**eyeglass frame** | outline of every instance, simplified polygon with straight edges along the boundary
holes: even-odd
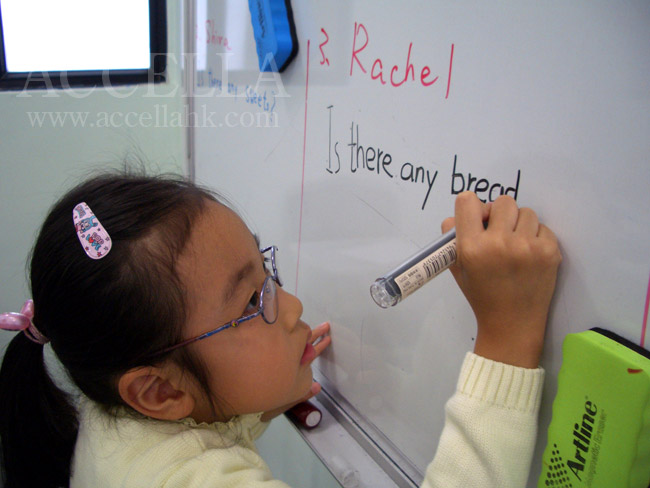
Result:
[[[268,284],[272,282],[273,296],[277,301],[277,286],[282,286],[276,265],[275,252],[278,248],[273,245],[260,250],[261,255],[271,250],[271,260],[272,274],[268,275],[264,280],[260,294],[259,304],[256,311],[251,314],[242,316],[214,329],[183,341],[157,352],[152,356],[158,356],[160,355],[209,337],[229,328],[236,328],[242,323],[253,319],[261,315],[263,319],[267,324],[272,325],[277,321],[278,315],[278,304],[276,304],[276,317],[270,322],[264,314],[264,303],[265,291]]]

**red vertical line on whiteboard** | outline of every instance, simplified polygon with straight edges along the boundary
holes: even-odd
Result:
[[[450,87],[452,71],[453,60],[454,52],[454,45],[452,42],[451,47],[451,51],[449,68],[448,79],[447,89],[445,98],[446,100],[449,96]]]
[[[310,40],[309,39],[307,42],[307,59],[306,76],[305,99],[304,126],[303,141],[302,174],[300,204],[299,224],[297,258],[295,288],[295,293],[297,296],[298,290],[298,283],[301,247],[302,227],[303,210],[304,190],[305,169],[306,153],[307,120],[308,95],[309,77]]]
[[[650,303],[650,278],[649,276],[648,288],[646,298],[644,314],[642,329],[641,339],[640,343],[641,347],[645,347],[645,340],[647,327],[648,315]]]

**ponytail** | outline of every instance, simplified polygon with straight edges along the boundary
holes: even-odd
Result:
[[[23,333],[18,333],[12,340],[6,350],[0,371],[0,428],[5,476],[5,488],[37,487],[41,488],[68,487],[70,476],[70,466],[78,429],[76,411],[68,395],[56,386],[47,372],[43,345],[35,343]]]

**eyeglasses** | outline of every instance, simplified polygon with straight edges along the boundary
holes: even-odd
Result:
[[[259,298],[259,304],[256,311],[251,314],[242,316],[214,329],[166,348],[154,354],[156,356],[190,344],[197,341],[204,339],[229,328],[234,328],[245,322],[261,315],[264,321],[268,324],[272,324],[276,322],[278,315],[278,301],[277,286],[282,286],[278,273],[275,254],[277,247],[271,246],[260,250],[262,254],[270,253],[270,258],[265,257],[265,261],[270,260],[271,264],[272,272],[264,281]]]

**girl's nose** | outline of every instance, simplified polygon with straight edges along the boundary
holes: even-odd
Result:
[[[277,290],[278,294],[279,318],[288,328],[293,329],[297,324],[303,312],[303,306],[301,301],[294,295],[287,292],[282,288],[278,287]]]

